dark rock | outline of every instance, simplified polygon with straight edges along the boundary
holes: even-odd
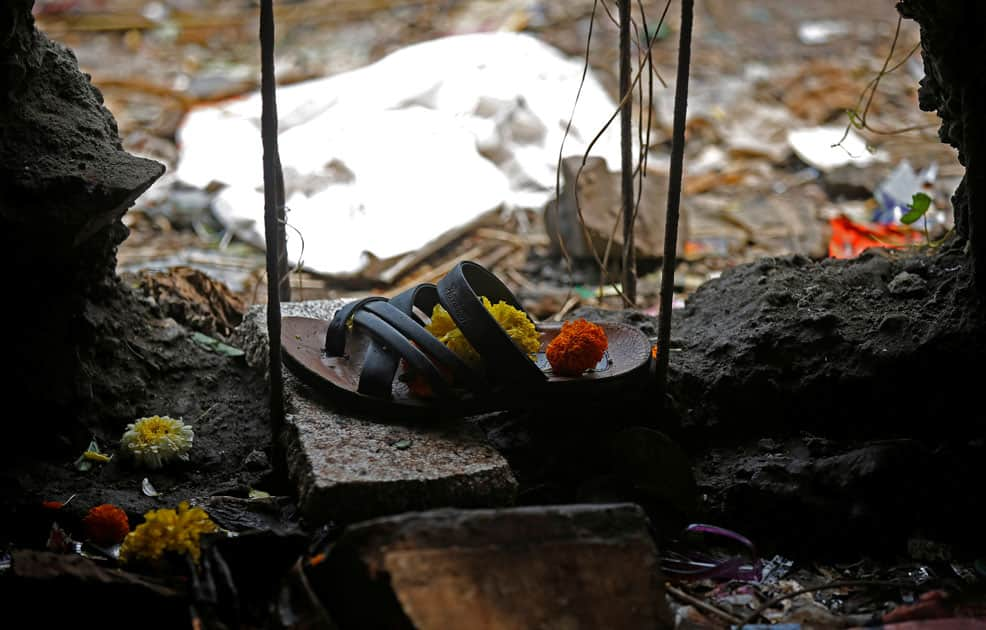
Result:
[[[249,453],[243,462],[243,467],[249,470],[263,470],[269,468],[270,464],[267,456],[262,450],[254,450]]]
[[[99,606],[99,623],[101,627],[122,628],[137,626],[152,628],[179,628],[188,625],[188,601],[183,587],[177,583],[167,583],[119,569],[106,568],[92,560],[73,554],[61,554],[19,549],[12,554],[12,564],[9,574],[0,578],[0,589],[3,593],[5,622],[13,623],[17,619],[33,619],[35,624],[47,627],[70,627],[78,624],[93,607],[93,602],[113,602],[113,606]]]
[[[9,261],[6,291],[18,300],[19,307],[2,310],[0,328],[7,331],[8,351],[20,361],[15,371],[4,379],[4,393],[15,394],[38,421],[13,426],[21,443],[39,447],[50,446],[51,439],[33,440],[26,435],[64,435],[74,430],[73,421],[91,393],[82,373],[99,374],[87,362],[93,339],[99,336],[83,315],[89,305],[121,290],[115,278],[115,249],[128,232],[119,220],[134,200],[164,172],[163,165],[124,152],[113,117],[103,105],[102,95],[79,70],[73,52],[34,29],[30,2],[18,0],[0,8],[0,245]]]
[[[836,443],[824,440],[793,439],[766,452],[759,443],[708,451],[695,462],[700,489],[708,499],[701,518],[715,522],[726,519],[737,529],[769,549],[788,555],[819,559],[824,553],[832,557],[851,557],[862,550],[871,555],[901,554],[916,531],[944,540],[974,544],[978,535],[975,515],[985,507],[980,493],[955,483],[955,479],[973,479],[985,474],[982,446],[927,446],[915,440],[900,439],[876,441],[864,444]]]
[[[891,281],[888,285],[888,290],[892,295],[904,297],[913,297],[922,295],[927,292],[927,283],[922,277],[916,274],[905,271],[900,271]]]
[[[657,552],[642,510],[631,504],[515,508],[506,510],[441,510],[379,519],[350,526],[332,550],[327,561],[313,570],[312,585],[343,628],[416,628],[421,630],[445,628],[645,628],[672,627],[659,573]]]
[[[694,439],[696,445],[754,436],[780,438],[806,431],[829,437],[872,439],[886,435],[923,435],[933,431],[961,436],[986,429],[983,418],[962,411],[969,401],[962,391],[976,391],[975,377],[986,351],[986,314],[972,287],[970,266],[960,253],[893,252],[869,250],[857,259],[808,262],[782,257],[734,267],[699,288],[673,320],[674,336],[681,340],[681,350],[671,354],[671,392],[677,401],[686,443]],[[904,296],[934,295],[934,308],[900,299]],[[929,370],[928,365],[950,365],[950,370]],[[923,276],[902,270],[924,268]],[[918,378],[922,395],[912,395]],[[930,426],[928,417],[942,419]]]

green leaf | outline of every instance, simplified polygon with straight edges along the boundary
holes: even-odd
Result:
[[[905,214],[901,217],[901,222],[908,225],[912,224],[922,217],[931,208],[931,197],[924,193],[919,192],[913,195],[912,202],[909,206],[910,211]]]
[[[191,340],[206,349],[210,351],[230,357],[241,357],[245,354],[242,350],[224,343],[214,338],[199,332],[194,332],[191,336]]]

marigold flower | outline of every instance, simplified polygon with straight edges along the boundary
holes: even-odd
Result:
[[[190,508],[187,502],[181,502],[177,510],[169,509],[151,510],[144,515],[145,521],[127,535],[120,550],[120,557],[123,562],[138,560],[152,561],[160,559],[166,551],[178,554],[189,554],[197,564],[201,555],[200,536],[205,533],[215,532],[219,529],[202,508]]]
[[[494,305],[484,295],[481,299],[485,307],[519,348],[528,354],[536,353],[540,347],[540,337],[534,324],[524,312],[502,301]],[[446,310],[440,305],[435,305],[431,317],[431,321],[425,328],[468,363],[475,364],[482,360],[479,354],[472,346]]]
[[[153,469],[160,468],[166,463],[174,459],[186,460],[194,438],[194,433],[191,427],[185,424],[179,419],[175,419],[165,416],[153,416],[139,419],[135,422],[127,425],[127,429],[122,438],[123,450],[133,456],[138,463]]]
[[[82,522],[87,538],[95,544],[106,547],[121,543],[130,531],[128,518],[124,510],[112,504],[104,504],[91,508]]]
[[[563,376],[578,376],[586,370],[595,367],[603,357],[608,346],[608,342],[604,330],[599,326],[582,319],[565,322],[557,336],[549,343],[546,349],[546,355],[554,373]]]

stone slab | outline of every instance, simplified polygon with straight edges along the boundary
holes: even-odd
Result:
[[[284,369],[286,424],[281,440],[285,448],[289,474],[298,489],[300,510],[310,523],[347,522],[413,510],[424,510],[441,507],[497,507],[513,504],[518,485],[505,459],[487,443],[483,432],[462,420],[403,422],[341,412]],[[268,346],[266,308],[251,307],[233,338],[253,365],[266,370]],[[283,316],[304,316],[329,319],[343,302],[336,299],[282,304]]]
[[[424,630],[451,628],[518,630],[530,628],[672,628],[659,569],[658,554],[642,509],[632,504],[542,506],[494,510],[440,510],[387,517],[349,526],[312,578],[313,589],[328,603],[333,616],[344,627],[397,627]]]

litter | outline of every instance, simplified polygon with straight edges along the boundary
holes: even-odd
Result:
[[[914,195],[922,192],[932,198],[932,208],[924,213],[929,229],[942,225],[946,220],[945,213],[937,209],[934,204],[934,186],[938,169],[937,163],[933,162],[926,168],[920,171],[914,169],[906,159],[900,162],[874,192],[874,196],[879,204],[872,219],[879,224],[902,224],[901,218],[907,214]],[[918,225],[922,225],[925,221],[919,221]]]
[[[810,45],[816,45],[828,43],[834,39],[847,35],[850,31],[848,22],[833,20],[818,20],[816,21],[805,21],[798,25],[798,38],[802,43]]]
[[[883,151],[871,152],[863,138],[851,129],[847,130],[845,126],[831,125],[815,127],[792,129],[787,133],[787,140],[793,150],[802,161],[822,171],[826,171],[845,165],[863,166],[874,162],[887,161],[887,154]]]
[[[378,258],[390,258],[417,249],[446,232],[491,216],[500,208],[539,209],[553,196],[558,153],[582,75],[582,61],[569,59],[533,36],[500,32],[447,37],[404,48],[362,69],[279,89],[281,159],[285,176],[289,259],[321,274],[357,273],[369,261],[365,249]],[[217,181],[225,186],[215,197],[214,210],[220,221],[244,240],[263,247],[262,153],[259,133],[260,95],[193,110],[177,132],[182,154],[175,173],[179,180],[202,189]],[[589,71],[576,108],[564,155],[580,155],[617,107]],[[604,159],[611,170],[619,169],[619,134],[611,127],[596,144],[591,153]]]
[[[838,216],[830,219],[831,235],[829,245],[829,256],[836,258],[854,258],[868,248],[875,247],[899,248],[912,244],[918,244],[924,242],[925,237],[923,233],[903,226],[871,224],[854,221],[844,216]]]
[[[677,542],[671,545],[662,557],[662,571],[672,579],[687,580],[713,579],[751,581],[756,582],[761,580],[763,565],[752,542],[741,534],[716,526],[704,524],[693,524],[686,527]],[[737,548],[737,542],[742,552],[723,552],[726,547]],[[695,537],[699,539],[698,543],[694,542]]]

